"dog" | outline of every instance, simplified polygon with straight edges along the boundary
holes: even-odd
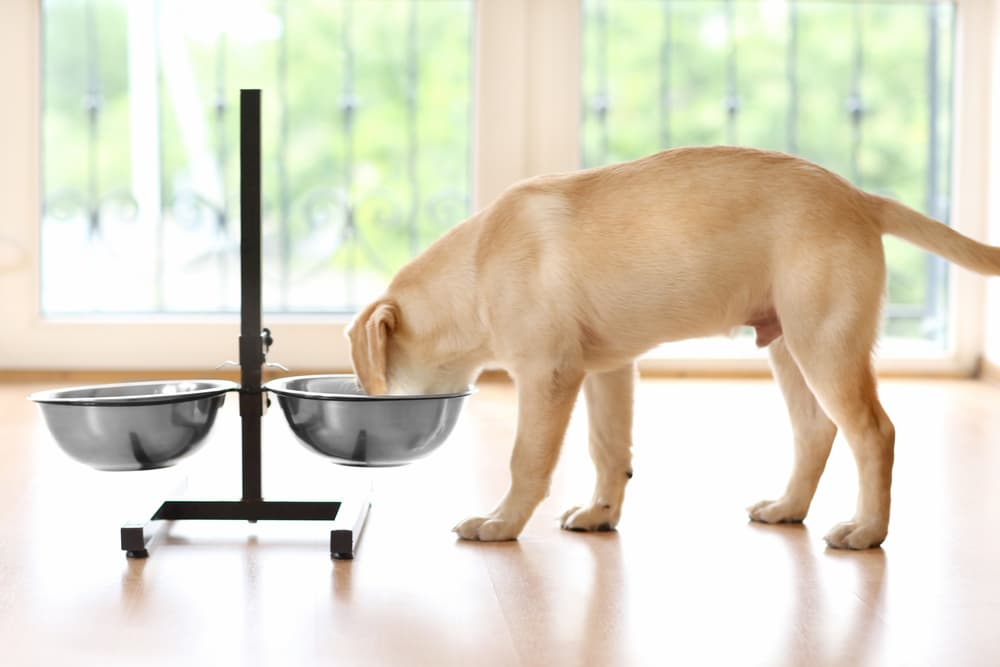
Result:
[[[854,518],[836,525],[824,538],[832,548],[866,549],[880,546],[888,532],[895,429],[879,401],[872,361],[886,281],[882,235],[894,235],[980,274],[1000,275],[1000,249],[976,242],[889,198],[867,193],[816,164],[780,152],[722,146],[669,149],[635,161],[574,172],[536,177],[513,185],[491,204],[449,231],[395,275],[385,293],[360,312],[347,330],[354,369],[361,387],[371,395],[449,393],[472,383],[486,363],[506,368],[516,384],[518,419],[509,490],[491,513],[462,520],[454,529],[463,540],[514,540],[546,493],[570,415],[582,386],[588,410],[589,449],[597,474],[591,503],[568,510],[561,518],[562,528],[586,531],[614,529],[620,519],[627,481],[631,478],[632,410],[637,357],[660,343],[755,328],[757,346],[767,348],[772,369],[786,401],[794,433],[794,468],[783,496],[748,507],[750,519],[766,523],[799,522],[805,518],[838,429],[843,432],[856,459],[860,492]]]

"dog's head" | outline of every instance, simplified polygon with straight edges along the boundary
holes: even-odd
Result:
[[[389,299],[381,299],[374,302],[361,311],[348,328],[346,333],[350,342],[352,362],[356,376],[363,390],[370,395],[383,395],[389,393],[389,364],[390,348],[400,323],[399,309],[395,302]]]
[[[384,296],[364,308],[353,321],[346,333],[350,343],[353,368],[361,388],[369,395],[423,395],[459,392],[472,382],[478,371],[478,364],[472,363],[454,346],[445,345],[439,331],[427,330],[426,324],[407,317],[397,300]]]
[[[361,388],[369,395],[416,395],[436,393],[442,391],[438,384],[438,361],[431,346],[412,333],[402,320],[401,309],[395,299],[381,298],[362,310],[346,332],[350,344],[353,367]]]

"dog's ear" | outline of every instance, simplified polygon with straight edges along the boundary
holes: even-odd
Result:
[[[394,302],[387,301],[378,302],[366,324],[368,355],[371,366],[373,381],[373,391],[378,394],[383,394],[387,392],[388,351],[388,342],[390,337],[396,329],[398,321],[398,308]]]
[[[399,322],[399,308],[392,300],[379,300],[361,312],[347,332],[351,343],[351,351],[356,373],[362,386],[369,394],[378,395],[387,393],[388,343]]]

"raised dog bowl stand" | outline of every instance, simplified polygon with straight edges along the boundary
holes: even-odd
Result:
[[[239,341],[239,361],[241,369],[239,396],[242,427],[242,497],[238,500],[167,500],[147,519],[128,523],[121,528],[121,548],[129,558],[143,558],[149,555],[147,547],[159,522],[184,520],[293,521],[313,521],[332,522],[330,534],[330,554],[335,559],[353,559],[370,507],[370,494],[355,500],[325,501],[288,501],[266,500],[262,497],[261,422],[266,395],[262,387],[262,373],[268,349],[273,342],[270,331],[262,327],[261,267],[261,107],[259,90],[242,90],[240,100],[241,236],[241,331]]]
[[[30,398],[37,403],[56,442],[69,456],[100,470],[133,471],[168,467],[196,450],[204,441],[228,392],[240,392],[242,497],[237,500],[169,500],[146,507],[148,514],[121,527],[121,547],[129,558],[145,558],[156,529],[164,521],[192,520],[283,521],[330,521],[330,554],[337,559],[352,559],[370,509],[371,488],[348,501],[275,501],[262,498],[261,422],[269,395],[274,394],[294,435],[307,447],[337,463],[350,466],[375,467],[402,465],[424,457],[447,440],[466,398],[476,390],[472,385],[448,394],[368,396],[350,375],[313,375],[279,378],[262,385],[263,367],[271,365],[265,359],[274,341],[270,331],[262,326],[260,90],[242,90],[240,102],[241,234],[241,311],[239,345],[240,384],[222,380],[155,381],[69,388],[34,393]]]

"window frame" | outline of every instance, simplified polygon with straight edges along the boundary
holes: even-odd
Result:
[[[224,360],[237,358],[238,316],[192,316],[44,317],[40,311],[41,93],[41,0],[10,0],[0,4],[0,60],[21,65],[0,70],[0,84],[14,103],[0,107],[0,239],[0,318],[3,330],[0,346],[0,369],[88,370],[201,369],[207,374]],[[473,210],[482,208],[513,182],[540,173],[576,170],[580,163],[581,68],[581,6],[579,0],[479,0],[475,9],[472,178]],[[990,166],[991,106],[996,0],[958,0],[956,15],[955,89],[951,219],[957,230],[974,238],[986,238]],[[942,354],[920,358],[879,355],[876,365],[881,372],[950,375],[971,375],[982,354],[985,341],[985,278],[954,268],[949,283],[949,347]],[[267,315],[264,322],[276,333],[271,358],[294,369],[349,369],[349,350],[343,332],[349,320],[345,316]],[[712,357],[647,356],[640,362],[644,371],[673,373],[753,373],[767,370],[764,355],[746,355],[733,345],[734,352]]]

